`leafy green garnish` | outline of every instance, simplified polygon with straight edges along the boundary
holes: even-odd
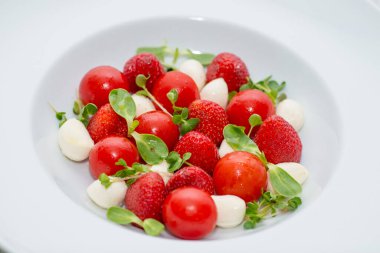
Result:
[[[83,106],[82,102],[78,99],[74,101],[73,108],[73,112],[75,115],[79,115]]]
[[[59,127],[60,127],[67,121],[66,112],[56,112],[56,117],[59,122]]]
[[[234,96],[237,96],[235,95],[239,92],[236,91],[232,91],[228,93],[228,103],[231,101]]]
[[[96,113],[98,109],[96,105],[91,103],[89,103],[81,109],[79,114],[78,116],[78,120],[80,121],[87,127],[88,124],[92,116]]]
[[[115,112],[119,115],[125,119],[126,119],[128,127],[128,134],[129,136],[132,132],[133,120],[136,115],[136,106],[132,97],[125,89],[118,88],[120,89],[115,89],[110,92],[109,95],[109,100],[112,107]]]
[[[106,189],[110,187],[112,183],[109,177],[104,173],[100,174],[99,178],[98,178],[100,182]]]
[[[276,194],[269,192],[264,192],[258,201],[254,202],[248,202],[247,204],[245,220],[244,227],[246,229],[252,229],[256,227],[256,225],[268,216],[273,217],[277,215],[279,211],[283,212],[296,210],[302,203],[302,200],[298,197],[289,198],[282,195]]]
[[[285,87],[287,82],[283,82],[279,83],[276,81],[271,79],[272,77],[271,75],[263,80],[259,81],[255,83],[252,79],[248,78],[248,82],[240,87],[240,91],[242,91],[250,89],[257,89],[262,91],[268,95],[275,105],[278,101],[279,103],[279,98],[283,98],[283,93],[279,94]]]
[[[125,225],[127,225],[133,223],[138,225],[143,228],[146,234],[153,236],[157,236],[161,234],[164,230],[165,229],[164,225],[160,222],[154,219],[150,218],[146,219],[143,221],[139,218],[131,211],[130,210],[114,206],[116,207],[112,207],[107,210],[107,218],[112,221],[118,224]]]
[[[278,166],[270,163],[266,166],[268,166],[269,178],[272,186],[275,192],[287,197],[293,197],[301,193],[302,191],[302,186],[292,177],[284,170]]]
[[[182,159],[179,154],[179,153],[178,153],[174,151],[170,152],[166,159],[166,161],[169,165],[168,172],[173,173],[177,170],[181,168],[185,162],[186,163],[191,157],[191,153],[190,152],[184,153]]]
[[[203,66],[208,66],[212,61],[215,57],[215,55],[214,54],[206,53],[195,53],[192,51],[188,49],[187,50],[187,58],[196,60],[200,62]]]
[[[260,115],[256,114],[252,114],[249,118],[250,129],[248,133],[248,136],[251,136],[251,133],[254,128],[254,127],[258,126],[262,124],[262,120]]]
[[[165,143],[158,137],[154,135],[148,134],[140,134],[136,132],[133,132],[132,135],[136,142],[137,148],[141,156],[146,163],[150,165],[153,165],[161,163],[168,155],[168,149]]]

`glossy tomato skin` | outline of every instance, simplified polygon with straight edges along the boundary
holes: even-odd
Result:
[[[98,179],[99,175],[103,173],[109,175],[113,175],[124,167],[115,164],[119,159],[123,158],[130,167],[134,162],[139,162],[140,160],[139,154],[137,149],[135,145],[128,139],[124,137],[109,137],[97,142],[90,152],[89,157],[89,161],[90,171],[92,175],[95,179]]]
[[[135,131],[139,133],[150,134],[155,135],[163,140],[166,144],[169,150],[173,149],[178,140],[180,135],[178,126],[173,123],[171,117],[165,113],[161,111],[151,111],[143,114],[136,118],[139,122],[139,124]]]
[[[161,105],[167,110],[171,113],[173,113],[172,103],[167,99],[167,94],[171,89],[176,89],[178,93],[178,99],[175,106],[184,107],[188,107],[195,100],[200,98],[199,90],[198,90],[197,86],[191,77],[181,72],[177,71],[172,71],[165,74],[154,84],[152,92],[154,96]]]
[[[129,87],[125,80],[123,75],[120,71],[113,67],[109,66],[100,66],[94,68],[87,72],[80,82],[79,89],[79,97],[83,104],[93,103],[99,108],[103,105],[109,102],[108,98],[110,91],[114,89],[121,88],[129,90]]]
[[[266,191],[267,181],[267,173],[265,168],[261,161],[257,157],[250,153],[243,151],[237,151],[228,154],[219,160],[215,168],[213,176],[214,184],[217,195],[235,195],[241,198],[247,202],[258,200],[262,194],[262,190]]]
[[[252,114],[256,114],[260,115],[263,121],[267,118],[275,114],[275,108],[271,100],[268,95],[263,92],[259,90],[254,90],[252,89],[239,92],[236,96],[232,98],[226,109],[227,114],[229,122],[233,124],[245,127],[245,133],[248,134],[250,127],[248,119]],[[259,127],[255,127],[252,132],[251,137],[255,134]]]
[[[183,239],[194,240],[203,238],[210,234],[214,229],[216,225],[217,212],[215,204],[210,195],[202,190],[192,187],[182,187],[170,192],[163,204],[163,220],[167,229],[175,236]]]

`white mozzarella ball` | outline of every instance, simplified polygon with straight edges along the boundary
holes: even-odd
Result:
[[[169,165],[164,159],[164,161],[156,165],[152,165],[150,169],[151,171],[156,172],[161,175],[165,183],[165,185],[173,174],[169,172],[168,171]]]
[[[276,165],[284,170],[300,184],[302,185],[306,180],[308,177],[309,173],[307,169],[302,165],[298,163],[292,162],[284,162],[286,163],[282,163],[276,164]],[[267,190],[273,192],[274,192],[273,188],[270,182],[270,180],[268,180]],[[269,177],[269,172],[268,174],[268,179]]]
[[[220,158],[221,158],[227,154],[233,152],[234,152],[234,151],[230,145],[229,145],[225,139],[224,139],[221,144],[218,151],[219,151],[219,154]]]
[[[211,195],[213,199],[217,209],[217,220],[216,225],[220,227],[227,228],[235,227],[239,225],[243,220],[245,216],[246,206],[245,201],[237,196],[231,195]]]
[[[132,97],[133,101],[134,100],[136,107],[136,117],[140,116],[142,114],[150,111],[154,111],[155,109],[154,105],[150,99],[144,96],[136,95],[138,94],[133,94]]]
[[[208,83],[200,92],[200,96],[202,100],[208,100],[214,102],[218,104],[225,109],[227,105],[228,99],[228,88],[227,84],[224,80],[223,78],[217,78]]]
[[[103,208],[107,209],[113,206],[120,206],[123,202],[124,201],[127,189],[127,185],[124,181],[114,182],[107,188],[101,184],[100,180],[95,180],[87,189],[87,193],[90,198],[94,203]]]
[[[185,61],[179,66],[179,71],[188,75],[193,79],[197,86],[199,90],[201,90],[205,84],[206,80],[206,74],[204,68],[200,62],[196,60],[192,59],[190,59]]]
[[[289,99],[285,99],[278,104],[276,110],[276,114],[282,117],[291,125],[292,125],[295,130],[299,132],[303,126],[304,124],[304,112],[302,106],[297,102],[293,100]]]
[[[73,118],[68,120],[59,128],[58,137],[58,142],[61,150],[64,155],[68,158],[74,161],[82,161],[88,158],[90,151],[94,145],[94,142],[90,136],[86,128],[83,123],[76,119]]]

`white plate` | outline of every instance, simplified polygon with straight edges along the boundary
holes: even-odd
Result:
[[[240,249],[276,251],[290,249],[294,251],[375,252],[380,249],[377,215],[380,211],[380,206],[376,200],[379,190],[378,180],[380,167],[376,163],[378,132],[378,117],[375,110],[380,81],[380,13],[367,2],[301,3],[297,1],[275,2],[220,2],[216,4],[193,0],[189,6],[180,6],[174,1],[155,1],[140,3],[115,2],[104,4],[92,1],[83,1],[75,4],[52,2],[26,3],[22,6],[11,2],[2,4],[0,11],[0,30],[2,39],[0,43],[0,99],[1,103],[0,140],[1,173],[0,194],[0,245],[11,252],[88,252],[140,250],[160,252],[192,252],[196,251],[225,252]],[[305,105],[307,121],[301,136],[305,147],[303,161],[311,170],[311,180],[305,187],[305,203],[296,214],[275,219],[275,224],[266,224],[253,232],[236,229],[230,232],[218,231],[207,240],[194,242],[148,237],[137,231],[114,225],[98,217],[105,215],[88,201],[83,190],[90,180],[84,164],[74,165],[61,157],[54,140],[56,122],[47,105],[50,101],[61,110],[70,110],[79,78],[90,67],[102,64],[110,64],[120,68],[136,47],[142,45],[157,45],[167,38],[170,44],[213,52],[225,50],[236,52],[246,61],[255,80],[269,74],[288,82],[287,94]]]

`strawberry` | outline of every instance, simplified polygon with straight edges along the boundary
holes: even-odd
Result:
[[[227,84],[229,92],[234,91],[239,91],[240,86],[247,83],[247,78],[249,77],[249,73],[247,68],[244,62],[237,56],[231,53],[224,52],[217,55],[210,64],[207,69],[206,77],[207,79],[207,83],[217,78],[223,78]]]
[[[224,127],[228,124],[228,120],[227,115],[224,109],[219,105],[213,102],[205,100],[196,100],[190,104],[189,109],[189,118],[198,118],[200,121],[196,128],[194,130],[202,133],[208,137],[217,145],[221,143],[224,138],[223,135],[223,131]]]
[[[138,74],[142,74],[149,77],[148,82],[147,80],[146,86],[148,90],[152,90],[153,85],[165,72],[164,68],[157,57],[150,53],[141,53],[136,55],[128,60],[125,64],[123,72],[127,83],[130,88],[129,92],[134,92],[140,89],[136,84],[135,80]]]
[[[255,135],[254,140],[258,146],[261,151],[263,151],[268,161],[275,164],[285,162],[300,162],[302,150],[302,144],[297,132],[295,130],[290,124],[281,117],[276,115],[273,115],[265,120]]]
[[[215,166],[219,159],[218,149],[217,148],[213,141],[203,134],[199,132],[195,131],[191,131],[184,135],[177,143],[174,149],[177,152],[182,156],[184,153],[189,152],[192,154],[188,162],[205,170],[208,174],[212,175]]]
[[[128,129],[126,121],[114,111],[109,103],[107,103],[100,108],[94,115],[90,120],[87,129],[91,137],[94,141],[96,143],[103,139],[107,137],[114,136],[118,136],[122,137],[127,136]]]
[[[185,167],[176,172],[169,180],[166,185],[166,192],[167,194],[172,191],[178,188],[185,186],[192,186],[203,190],[211,195],[214,194],[214,188],[213,181],[212,177],[199,167],[193,166]]]
[[[126,194],[125,203],[126,207],[135,214],[142,220],[149,218],[153,218],[161,221],[161,207],[164,199],[165,193],[165,186],[164,182],[162,178],[158,173],[154,172],[150,172],[139,177],[128,189]]]

